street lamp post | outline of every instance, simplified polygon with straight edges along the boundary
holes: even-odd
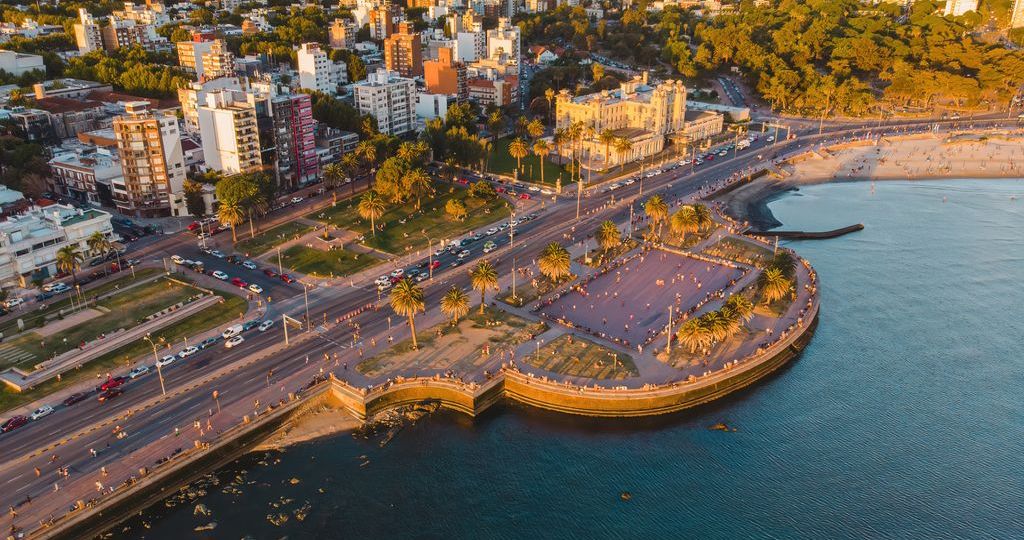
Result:
[[[162,376],[161,364],[160,364],[157,352],[157,348],[149,333],[147,333],[144,337],[145,340],[149,342],[152,347],[155,364],[157,371],[161,389],[161,396],[166,394],[164,378]]]
[[[421,231],[421,233],[428,241],[428,276],[432,281],[433,273],[433,260],[432,239],[426,235],[425,231]]]
[[[283,268],[282,264],[280,247],[278,246],[277,245],[276,249],[278,257],[279,272],[277,273],[282,274],[283,274]]]
[[[307,284],[303,282],[304,297],[307,332],[311,331],[311,322],[309,314],[308,293],[308,288]]]

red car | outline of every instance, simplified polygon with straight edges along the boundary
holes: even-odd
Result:
[[[460,178],[456,181],[460,184],[464,185],[468,185],[468,180],[465,178]]]
[[[519,193],[519,198],[522,199],[527,200],[531,199],[531,197],[529,193],[521,193],[520,195]]]
[[[193,221],[187,228],[188,231],[194,231],[200,228],[200,223]]]
[[[441,266],[441,262],[439,260],[435,260],[430,264],[430,268],[432,269],[436,269],[440,267]]]
[[[295,282],[295,279],[293,278],[288,274],[282,274],[278,277],[283,281],[290,284]]]
[[[240,288],[245,288],[249,285],[247,283],[239,278],[235,277],[237,278],[232,278],[230,282],[234,285]]]
[[[109,379],[100,386],[100,391],[107,391],[111,389],[116,388],[124,384],[126,381],[125,377],[119,376]]]
[[[266,269],[262,272],[268,277],[273,278],[278,276],[278,274],[274,271],[270,269]]]
[[[100,394],[97,398],[99,402],[104,402],[123,394],[123,390],[119,388],[112,388]]]
[[[11,418],[5,422],[0,426],[0,432],[6,433],[13,430],[25,425],[30,421],[27,417],[18,415]]]
[[[502,187],[503,186],[499,186],[495,188],[495,191],[498,193],[504,193],[506,192],[506,188]]]

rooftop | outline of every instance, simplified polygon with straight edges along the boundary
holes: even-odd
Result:
[[[104,107],[104,103],[98,101],[86,100],[80,100],[58,97],[47,97],[49,98],[36,99],[36,106],[40,109],[45,110],[53,114],[62,114],[70,112],[77,112]]]

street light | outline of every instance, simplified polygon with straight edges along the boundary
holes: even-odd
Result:
[[[307,327],[307,332],[311,331],[311,322],[309,314],[308,293],[308,287],[306,283],[302,281],[304,293],[305,312]]]
[[[421,234],[428,240],[428,270],[429,278],[432,279],[433,266],[432,262],[433,262],[432,258],[433,254],[432,245],[432,239],[426,234],[424,230],[421,230]]]
[[[148,332],[144,337],[145,340],[149,342],[152,347],[155,362],[155,366],[157,370],[159,380],[161,389],[161,395],[165,395],[166,393],[164,380],[162,376],[161,364],[160,364],[157,352],[157,348],[154,341],[151,339],[151,335]]]

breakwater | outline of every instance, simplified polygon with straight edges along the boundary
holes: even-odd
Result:
[[[834,238],[854,232],[860,231],[864,229],[864,224],[856,224],[844,227],[827,231],[816,232],[800,231],[785,231],[779,230],[752,232],[751,233],[759,236],[770,237],[775,237],[783,239],[827,239]]]

